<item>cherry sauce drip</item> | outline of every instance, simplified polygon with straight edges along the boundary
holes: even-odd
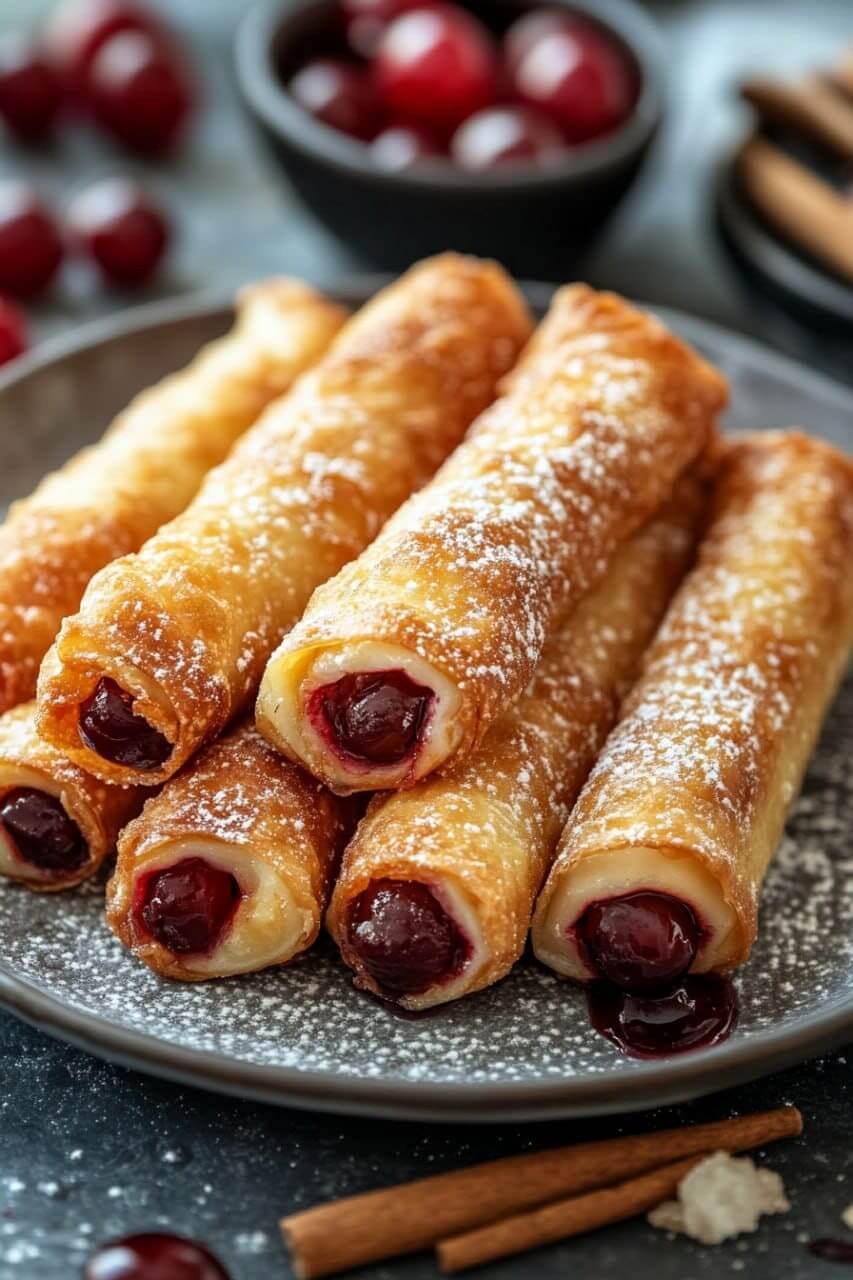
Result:
[[[718,1044],[727,1039],[736,1025],[738,1009],[737,994],[731,979],[721,974],[687,975],[668,992],[653,996],[628,993],[607,982],[594,982],[586,989],[591,1024],[627,1056],[650,1059],[670,1056]]]

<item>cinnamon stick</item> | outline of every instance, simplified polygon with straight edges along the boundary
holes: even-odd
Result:
[[[527,1213],[506,1218],[477,1230],[440,1241],[436,1249],[440,1268],[445,1273],[456,1272],[575,1236],[637,1215],[654,1207],[675,1193],[681,1180],[706,1155],[700,1154],[671,1164],[609,1187],[547,1205]]]
[[[738,161],[738,170],[745,193],[765,218],[798,246],[808,251],[845,280],[853,283],[853,200],[845,199],[826,183],[774,146],[760,139],[752,139],[741,151]]]
[[[309,1280],[431,1246],[439,1240],[559,1198],[606,1185],[682,1158],[715,1150],[741,1151],[802,1132],[802,1119],[797,1109],[788,1107],[713,1123],[581,1144],[506,1158],[333,1202],[282,1219],[281,1226],[298,1280]]]
[[[853,107],[828,84],[815,76],[796,83],[790,83],[769,78],[754,78],[741,85],[741,96],[757,110],[762,119],[770,123],[783,125],[819,143],[847,159],[853,158]]]

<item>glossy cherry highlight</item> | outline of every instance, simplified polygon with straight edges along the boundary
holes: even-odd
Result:
[[[82,704],[79,719],[79,734],[82,741],[89,749],[112,763],[144,771],[159,768],[171,754],[173,744],[143,717],[133,712],[133,696],[124,690],[113,680],[103,676],[99,681],[92,695]]]
[[[391,995],[418,994],[438,983],[448,981],[461,971],[471,951],[468,940],[428,886],[417,881],[383,879],[375,881],[355,899],[350,909],[348,924],[349,943],[369,975],[383,992]]]
[[[177,955],[208,953],[214,949],[235,912],[241,896],[238,882],[231,873],[213,865],[202,857],[190,857],[142,879],[138,887],[135,911],[137,927]]]
[[[20,787],[7,792],[0,805],[0,820],[18,855],[26,862],[47,873],[59,873],[75,871],[85,864],[89,856],[88,846],[78,826],[66,812],[58,798],[36,788]]]
[[[307,63],[293,76],[288,85],[291,95],[306,112],[325,124],[351,136],[366,141],[375,135],[381,123],[381,114],[372,85],[367,75],[360,67],[340,59],[320,58]]]
[[[451,141],[451,157],[464,169],[479,172],[521,163],[542,162],[556,159],[564,148],[563,139],[558,129],[547,117],[531,108],[512,106],[497,106],[476,113],[463,123]]]
[[[183,130],[191,110],[193,97],[188,74],[173,52],[158,39],[144,32],[128,31],[113,37],[103,44],[91,63],[88,79],[90,105],[99,124],[123,145],[144,155],[158,155],[173,147]]]
[[[590,1020],[594,1028],[609,1039],[627,1056],[642,1058],[660,1058],[715,1045],[727,1039],[736,1025],[738,1010],[737,994],[731,979],[722,975],[689,975],[671,991],[656,997],[630,994],[606,982],[591,983],[587,993]]]
[[[62,0],[54,9],[44,31],[44,47],[49,61],[79,104],[88,99],[90,67],[102,47],[118,34],[128,32],[159,33],[159,25],[147,11],[126,0]]]
[[[701,939],[701,930],[692,911],[685,903],[668,895],[654,892],[639,892],[591,904],[584,913],[576,927],[578,938],[592,966],[600,975],[624,990],[636,993],[653,993],[666,989],[686,973],[695,959]]]
[[[143,1233],[129,1236],[103,1244],[87,1262],[84,1273],[84,1280],[231,1280],[224,1267],[206,1247],[194,1241],[172,1235],[159,1233]]]
[[[401,669],[348,675],[333,683],[314,691],[309,702],[309,719],[338,752],[372,765],[393,765],[402,762],[416,749],[434,696],[431,690],[416,683]]]
[[[123,179],[106,179],[83,191],[70,203],[67,216],[68,226],[78,248],[90,256],[108,282],[123,288],[139,287],[148,281],[156,271],[168,246],[170,235],[169,225],[164,215],[136,183]]]

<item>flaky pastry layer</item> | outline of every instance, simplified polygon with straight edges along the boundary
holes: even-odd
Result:
[[[416,880],[430,887],[468,941],[470,954],[458,975],[417,995],[403,996],[399,1002],[413,1011],[446,1002],[493,984],[507,973],[523,951],[534,903],[570,808],[617,713],[618,704],[681,576],[689,565],[704,506],[704,486],[692,475],[683,478],[669,507],[619,549],[603,582],[584,599],[562,631],[549,641],[534,680],[519,702],[499,720],[470,759],[403,792],[375,797],[346,852],[328,915],[328,926],[360,985],[382,994],[365,969],[348,936],[348,913],[353,902],[375,879]]]
[[[496,265],[447,254],[419,265],[377,296],[345,328],[325,358],[288,395],[269,408],[224,464],[211,473],[191,506],[134,555],[113,564],[94,577],[77,615],[67,620],[43,668],[39,689],[39,730],[79,762],[106,779],[157,783],[172,775],[204,741],[215,735],[253,697],[267,660],[285,632],[301,614],[313,590],[362,549],[401,502],[428,479],[493,393],[531,330],[526,308],[512,283]],[[143,775],[105,760],[83,746],[78,733],[80,707],[103,675],[113,678],[135,697],[135,708],[175,746],[164,765]]]
[[[588,904],[640,888],[658,891],[688,902],[704,931],[693,971],[724,970],[747,960],[756,935],[759,891],[830,701],[847,666],[853,634],[853,461],[824,443],[795,432],[765,433],[733,440],[725,446],[711,522],[696,565],[675,598],[645,668],[574,809],[534,916],[533,941],[538,957],[566,976],[582,979],[592,976],[573,929]]]
[[[239,298],[236,324],[227,336],[208,345],[189,366],[136,397],[97,444],[81,452],[58,471],[46,477],[31,496],[14,504],[0,531],[0,712],[34,696],[39,667],[65,616],[75,612],[90,578],[104,565],[140,547],[161,525],[175,516],[192,500],[208,470],[220,462],[269,402],[289,387],[296,376],[321,355],[344,320],[343,310],[300,283],[272,279],[247,289]]]
[[[88,847],[88,861],[72,872],[45,872],[19,856],[9,838],[0,825],[0,874],[37,890],[54,891],[71,887],[92,876],[114,849],[119,830],[141,810],[145,793],[140,789],[106,785],[71,762],[38,735],[35,726],[35,704],[31,702],[13,708],[0,717],[0,805],[9,792],[19,788],[34,788],[58,799],[65,811],[77,825]]]
[[[283,760],[259,735],[252,724],[243,724],[207,749],[145,806],[143,813],[122,832],[115,872],[107,889],[107,920],[114,933],[137,957],[161,975],[185,981],[243,973],[285,963],[311,945],[319,932],[323,911],[342,844],[350,829],[350,806],[328,792],[296,766]],[[222,939],[209,955],[175,955],[140,927],[134,908],[140,878],[196,856],[234,875],[243,894],[233,919]]]
[[[548,636],[604,574],[614,551],[671,496],[676,479],[706,446],[727,393],[724,379],[658,322],[614,296],[577,285],[561,290],[499,399],[482,415],[465,441],[430,484],[404,505],[362,555],[316,592],[302,620],[284,640],[265,672],[259,703],[261,729],[284,751],[340,792],[409,786],[440,766],[461,762],[529,682]],[[374,767],[347,759],[311,722],[306,703],[322,669],[331,664],[343,676],[380,664],[389,651],[407,652],[419,665],[421,683],[438,695],[417,747],[397,764]]]

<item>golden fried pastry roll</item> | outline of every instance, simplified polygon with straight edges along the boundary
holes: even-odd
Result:
[[[161,525],[179,513],[195,495],[207,471],[220,462],[264,408],[322,353],[345,318],[342,310],[303,285],[286,280],[270,280],[245,290],[238,303],[236,325],[228,335],[210,345],[187,367],[138,396],[116,420],[98,444],[79,453],[60,470],[46,477],[31,496],[14,504],[0,531],[0,712],[34,696],[39,667],[64,618],[78,608],[84,590],[93,574],[112,560],[138,549]]]
[[[93,778],[38,736],[35,727],[35,702],[17,706],[0,717],[0,874],[38,890],[58,890],[74,886],[95,873],[114,846],[120,828],[140,811],[145,793],[142,789],[109,786]]]
[[[313,590],[359,552],[398,505],[431,476],[493,394],[531,330],[523,299],[503,271],[492,263],[448,255],[421,264],[381,293],[347,325],[324,359],[264,414],[223,465],[211,473],[190,508],[148,542],[139,554],[115,562],[93,578],[77,615],[67,620],[43,667],[39,687],[39,730],[73,759],[106,780],[154,784],[169,778],[205,740],[214,737],[254,694],[269,655],[302,612]]]
[[[670,506],[619,549],[603,582],[585,597],[565,628],[548,642],[534,680],[520,700],[493,726],[476,752],[464,762],[407,790],[374,798],[345,857],[328,916],[329,927],[359,984],[414,1011],[446,1002],[493,984],[507,974],[524,949],[534,903],[570,809],[617,714],[618,705],[690,559],[703,507],[704,490],[696,476],[684,477]]]
[[[654,320],[616,297],[577,284],[561,291],[501,398],[483,414],[467,440],[427,487],[402,508],[362,556],[316,593],[301,621],[287,637],[265,673],[258,705],[258,726],[277,746],[339,792],[407,787],[444,764],[456,764],[470,754],[490,726],[529,683],[547,637],[603,575],[613,552],[671,496],[676,479],[705,446],[727,394],[723,378]]]
[[[793,432],[763,434],[736,440],[726,447],[709,530],[700,548],[697,564],[679,591],[645,663],[643,672],[576,805],[536,911],[532,937],[537,956],[561,975],[583,980],[600,974],[631,992],[654,992],[688,972],[724,971],[745,961],[756,937],[758,893],[829,703],[847,664],[853,632],[853,462],[826,444]]]
[[[121,833],[116,871],[108,886],[107,920],[114,932],[137,957],[164,976],[187,980],[221,977],[285,963],[311,945],[319,931],[329,887],[347,834],[352,803],[333,796],[302,770],[281,758],[250,725],[245,723],[209,747],[145,805],[143,813]]]

